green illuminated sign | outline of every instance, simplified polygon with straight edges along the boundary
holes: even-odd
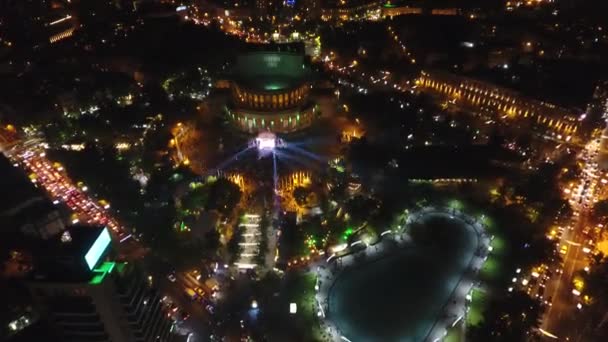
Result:
[[[96,285],[102,283],[105,277],[112,272],[116,265],[116,263],[114,262],[104,262],[104,263],[94,270],[93,271],[95,275],[94,276],[90,281],[89,283],[93,285]]]
[[[111,241],[111,237],[109,232],[107,228],[104,228],[93,244],[85,255],[85,260],[90,270],[93,270],[103,255],[109,245]]]
[[[355,231],[351,228],[347,228],[344,233],[342,237],[345,240],[347,240],[349,236],[353,234],[354,232]]]

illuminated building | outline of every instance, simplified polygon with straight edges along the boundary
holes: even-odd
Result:
[[[315,108],[309,97],[311,86],[310,80],[311,72],[305,62],[303,53],[287,51],[289,44],[276,44],[277,51],[272,51],[266,48],[261,51],[249,52],[239,56],[232,75],[231,88],[231,102],[228,108],[228,115],[236,127],[250,133],[269,131],[277,133],[286,133],[298,131],[311,125],[315,117]]]
[[[372,1],[366,0],[341,0],[335,3],[329,3],[321,9],[321,19],[325,21],[340,21],[363,20],[380,13],[380,7],[383,1],[371,0]]]
[[[431,14],[433,15],[444,16],[452,16],[459,15],[460,13],[459,9],[455,8],[436,8],[431,10]]]
[[[407,15],[418,15],[422,14],[423,10],[421,7],[413,6],[397,6],[390,3],[383,4],[381,12],[382,17],[387,17],[391,18],[396,16]]]
[[[526,98],[515,91],[485,82],[451,74],[439,72],[422,72],[416,83],[419,90],[442,95],[455,102],[469,106],[490,114],[496,114],[501,118],[506,120],[513,119],[523,119],[534,127],[542,129],[545,133],[550,134],[560,139],[567,139],[574,136],[579,129],[580,123],[571,111],[546,102]]]
[[[169,337],[170,323],[162,309],[158,292],[150,286],[135,264],[124,262],[115,262],[107,258],[111,244],[111,239],[108,229],[83,226],[73,226],[37,247],[34,256],[35,268],[26,284],[36,304],[43,315],[49,317],[53,327],[63,341],[167,341]]]
[[[382,17],[393,17],[403,15],[419,15],[424,14],[438,16],[454,16],[462,14],[462,9],[454,7],[444,7],[440,5],[434,5],[425,1],[408,0],[400,1],[353,0],[339,0],[335,1],[330,1],[321,9],[321,18],[326,21],[333,20],[340,21],[363,20],[376,20]]]
[[[426,1],[408,0],[403,1],[388,1],[382,5],[381,12],[381,16],[390,18],[403,15],[422,15],[420,14],[439,16],[450,16],[461,15],[462,13],[461,9],[453,7],[440,7],[440,4],[433,4]]]
[[[49,19],[45,26],[48,31],[49,37],[48,39],[50,43],[56,43],[60,41],[71,37],[79,25],[75,17],[69,13],[58,13],[49,18]]]

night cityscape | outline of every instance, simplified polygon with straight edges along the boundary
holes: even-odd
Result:
[[[608,341],[608,33],[608,1],[589,0],[0,0],[0,304],[0,341],[21,342],[250,342],[449,342]]]

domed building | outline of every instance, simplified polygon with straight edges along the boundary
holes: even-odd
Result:
[[[303,129],[311,125],[315,116],[315,107],[309,97],[311,86],[311,69],[305,64],[304,54],[285,47],[270,45],[265,50],[247,52],[237,57],[236,66],[232,69],[231,86],[231,100],[228,106],[228,116],[240,130],[252,133],[267,131],[278,133],[289,133]],[[271,51],[270,46],[277,49]]]

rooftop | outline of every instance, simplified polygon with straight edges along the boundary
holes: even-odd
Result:
[[[232,69],[233,79],[240,85],[247,88],[269,92],[289,89],[299,85],[309,78],[310,74],[310,68],[305,64],[304,54],[288,51],[256,51],[243,54],[237,57],[236,66]]]
[[[73,281],[82,281],[93,278],[102,273],[108,274],[111,270],[105,264],[100,262],[106,254],[111,244],[111,239],[106,227],[78,226],[69,226],[63,233],[48,240],[39,243],[34,252],[37,260],[34,269],[34,279],[40,280],[66,282]]]
[[[32,202],[42,198],[42,193],[32,184],[21,170],[13,166],[9,159],[7,159],[4,155],[0,154],[0,187],[4,194],[9,194],[11,195],[0,196],[0,216],[15,214],[14,211],[23,206],[26,206],[28,202]]]

